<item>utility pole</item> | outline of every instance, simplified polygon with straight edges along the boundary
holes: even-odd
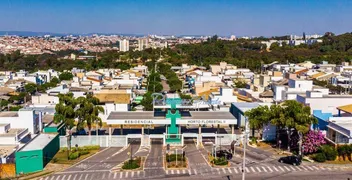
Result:
[[[245,175],[246,159],[246,152],[247,136],[247,130],[248,120],[245,116],[245,131],[244,135],[243,148],[243,159],[242,174],[242,180],[245,180]]]

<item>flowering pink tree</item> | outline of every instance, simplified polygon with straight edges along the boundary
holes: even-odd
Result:
[[[311,130],[304,136],[303,141],[303,152],[304,154],[308,154],[315,153],[321,145],[325,144],[326,142],[324,138],[324,136],[321,131],[313,131]]]

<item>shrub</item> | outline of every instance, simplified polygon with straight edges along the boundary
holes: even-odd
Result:
[[[218,165],[227,165],[228,163],[227,159],[223,157],[219,158],[214,158],[212,161],[213,164]]]
[[[256,144],[257,142],[257,138],[255,137],[251,137],[251,144]]]
[[[75,153],[71,153],[69,156],[69,160],[73,160],[77,159],[80,155],[80,153],[78,152],[74,152]]]
[[[324,145],[320,147],[319,152],[323,153],[326,157],[326,160],[331,160],[329,161],[335,160],[338,154],[337,150],[333,147],[328,145]]]
[[[79,151],[79,155],[82,156],[80,155],[85,155],[91,153],[89,151],[83,150],[84,151]]]
[[[100,148],[100,146],[98,145],[92,145],[88,146],[79,147],[77,148],[81,151],[85,151],[86,149],[86,151],[93,150],[99,150]]]
[[[140,159],[136,159],[134,160],[129,160],[125,162],[124,163],[122,167],[122,169],[136,169],[140,167]]]
[[[172,154],[168,155],[167,153],[166,158],[167,162],[169,162],[176,161],[176,154]],[[182,157],[182,154],[177,154],[177,161],[181,161],[185,161],[185,158]]]
[[[320,162],[325,162],[326,161],[326,157],[324,153],[317,153],[313,158],[315,161]]]
[[[324,136],[321,131],[314,131],[310,130],[303,138],[303,142],[302,146],[304,147],[303,149],[303,153],[305,154],[309,154],[314,153],[318,151],[319,147],[325,144],[326,144],[326,142],[324,138]]]

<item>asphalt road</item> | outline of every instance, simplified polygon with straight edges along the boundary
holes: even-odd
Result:
[[[152,178],[162,177],[165,176],[165,171],[163,165],[163,148],[162,150],[163,144],[163,140],[161,139],[151,139],[151,147],[149,155],[147,157],[144,168],[145,173],[145,177]]]

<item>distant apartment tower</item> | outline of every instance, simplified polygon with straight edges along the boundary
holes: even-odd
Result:
[[[129,51],[129,40],[123,39],[125,40],[121,40],[120,39],[119,44],[120,51],[124,52]]]
[[[149,42],[148,38],[142,38],[138,39],[138,50],[141,51],[147,48],[149,48],[149,44],[148,44]]]

